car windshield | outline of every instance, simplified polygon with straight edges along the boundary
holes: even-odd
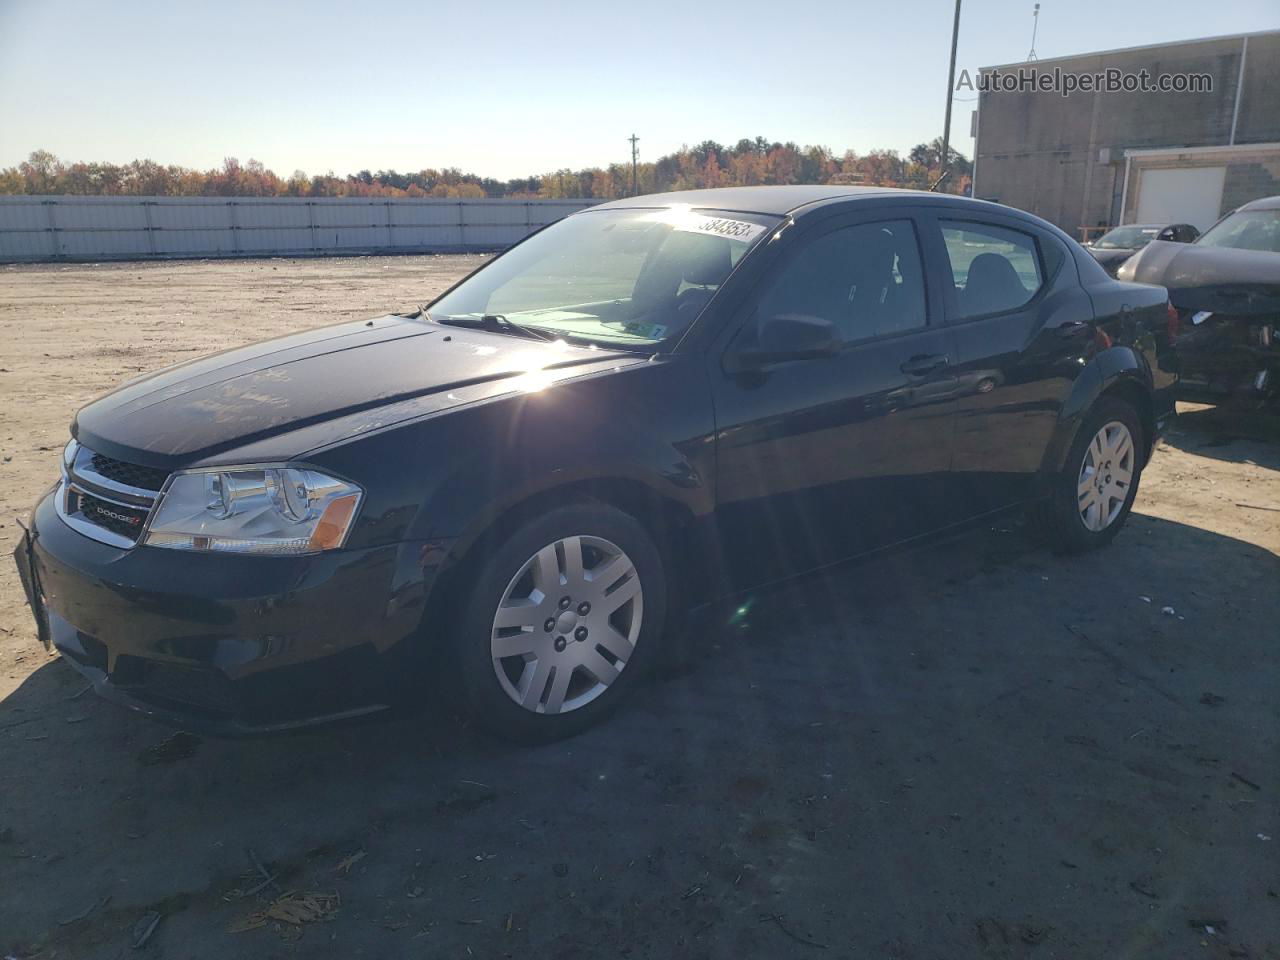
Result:
[[[694,321],[741,258],[782,218],[763,215],[675,207],[656,209],[613,209],[586,211],[556,223],[507,252],[428,306],[429,319],[444,323],[485,325],[497,330],[530,329],[566,339],[648,350],[679,336]]]
[[[1196,241],[1200,245],[1280,253],[1280,210],[1236,211],[1222,220],[1210,229]]]
[[[1159,232],[1160,227],[1142,226],[1123,226],[1114,229],[1106,233],[1095,243],[1095,247],[1101,249],[1139,249],[1145,246],[1154,239]]]

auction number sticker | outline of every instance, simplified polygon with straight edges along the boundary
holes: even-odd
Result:
[[[689,213],[681,217],[673,226],[676,230],[720,237],[743,243],[750,243],[764,233],[767,228],[759,224],[722,217],[712,217],[699,214]]]

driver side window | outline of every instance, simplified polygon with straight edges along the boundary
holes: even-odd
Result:
[[[909,331],[926,326],[926,304],[923,271],[915,229],[909,220],[892,220],[841,228],[814,239],[797,251],[772,281],[758,304],[757,324],[767,323],[770,318],[782,315],[815,317],[831,322],[844,342],[855,342]]]

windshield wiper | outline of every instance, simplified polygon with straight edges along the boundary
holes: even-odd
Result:
[[[558,339],[542,330],[513,322],[503,315],[497,314],[485,314],[479,318],[471,317],[443,317],[434,321],[442,324],[501,332],[508,331],[533,339],[548,342]]]
[[[482,317],[482,323],[492,324],[495,329],[499,328],[512,330],[545,342],[555,341],[556,337],[542,330],[511,321],[505,315],[495,314],[487,314]]]

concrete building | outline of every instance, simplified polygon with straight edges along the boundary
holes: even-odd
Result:
[[[980,93],[974,123],[976,165],[974,195],[1022,208],[1048,219],[1080,239],[1100,226],[1139,222],[1190,222],[1203,230],[1224,213],[1257,197],[1280,194],[1280,30],[1132,48],[983,68],[973,82]],[[1194,92],[1074,91],[1067,97],[1054,90],[1031,89],[1024,78],[1032,68],[1038,77],[1148,74],[1149,79],[1194,75],[1209,78],[1211,89]],[[1016,77],[1021,89],[983,89],[1012,83],[1000,77]]]

